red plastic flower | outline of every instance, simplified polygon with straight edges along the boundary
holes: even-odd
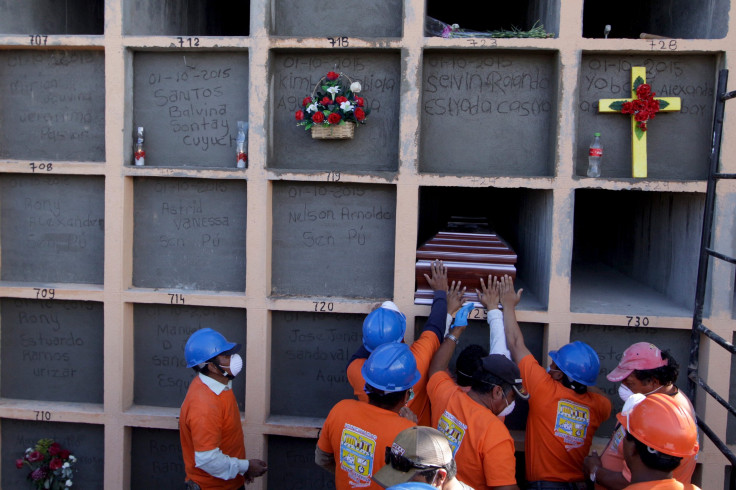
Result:
[[[312,102],[310,97],[305,97],[302,102],[302,105],[306,107],[307,106],[311,104],[311,102]]]
[[[359,107],[363,107],[364,105],[364,98],[356,96],[354,99],[357,106]]]
[[[327,106],[331,104],[332,104],[332,99],[329,97],[325,96],[320,102],[322,105]]]
[[[327,73],[326,78],[329,80],[333,81],[338,79],[339,78],[339,74],[333,71],[331,71]]]
[[[650,118],[654,118],[655,113],[659,111],[660,109],[660,104],[659,100],[653,99],[653,98],[648,101],[647,106],[647,110],[651,113]]]
[[[62,449],[59,455],[59,457],[63,460],[65,460],[69,458],[70,454],[71,454],[69,450],[65,449]],[[240,154],[239,157],[240,159]],[[246,158],[247,160],[247,155]]]
[[[624,114],[633,114],[635,111],[634,107],[633,102],[629,101],[623,103],[621,111]]]
[[[54,457],[49,463],[49,467],[51,471],[58,469],[62,467],[63,463],[61,459]]]
[[[366,117],[365,112],[362,108],[359,107],[354,110],[355,118],[359,121],[363,121],[365,118]]]
[[[47,473],[46,471],[41,468],[36,468],[29,476],[31,480],[35,481],[40,480],[46,477]]]
[[[324,122],[324,114],[321,112],[316,112],[312,117],[312,121],[315,123],[319,124]]]
[[[304,120],[305,116],[305,115],[304,111],[300,110],[297,110],[295,114],[295,117],[297,121],[301,121]]]
[[[48,453],[52,456],[58,455],[61,450],[61,446],[57,443],[55,442],[50,445],[48,449]]]
[[[643,110],[644,111],[637,111],[634,115],[634,117],[635,121],[640,122],[644,122],[648,120],[649,118],[649,114],[647,111]]]
[[[636,90],[637,97],[640,99],[647,99],[654,96],[655,94],[651,92],[651,87],[649,84],[643,83],[638,86]]]
[[[341,118],[341,116],[339,114],[335,113],[331,113],[328,117],[328,123],[331,124],[337,124],[340,122]]]
[[[348,99],[346,97],[342,96],[337,96],[335,100],[336,103],[340,104],[348,101]]]
[[[38,451],[34,450],[27,455],[26,459],[30,462],[35,462],[43,460],[44,456]]]
[[[22,459],[16,459],[16,460],[15,464],[17,469],[22,469],[24,465],[24,460]]]

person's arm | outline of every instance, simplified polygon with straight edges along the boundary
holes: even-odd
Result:
[[[523,289],[519,289],[517,293],[514,290],[513,281],[507,274],[501,279],[499,289],[500,299],[503,309],[503,320],[507,346],[511,353],[512,360],[517,363],[522,359],[531,353],[525,344],[520,328],[516,319],[515,310],[516,305],[519,303]]]
[[[497,277],[489,275],[487,284],[480,278],[481,290],[476,289],[479,300],[487,310],[487,321],[489,325],[490,337],[489,341],[490,345],[490,354],[501,354],[511,360],[511,354],[507,347],[503,321],[503,314],[498,308],[500,301],[500,284]]]
[[[335,459],[333,453],[328,453],[322,450],[317,446],[315,449],[315,463],[324,469],[334,474],[336,470],[336,464]]]
[[[447,293],[447,312],[444,332],[443,336],[449,334],[450,326],[452,325],[454,316],[463,304],[466,288],[462,286],[461,281],[453,281]]]
[[[453,337],[458,341],[467,326],[456,326],[450,330],[450,332],[444,340],[437,351],[434,355],[430,364],[428,372],[428,379],[432,377],[432,375],[438,372],[447,370],[450,361],[454,353],[457,344]]]
[[[199,468],[214,477],[224,480],[229,480],[233,479],[240,474],[244,474],[249,470],[250,464],[248,460],[227,456],[218,448],[206,451],[195,451],[195,467]]]
[[[447,269],[441,260],[434,260],[431,265],[431,275],[424,274],[425,279],[434,292],[434,297],[430,315],[422,331],[432,331],[437,337],[440,344],[443,340],[445,331],[444,322],[446,318],[448,310],[448,289]]]
[[[583,469],[584,475],[592,480],[597,484],[605,487],[611,490],[620,490],[631,484],[626,479],[621,472],[617,472],[604,468],[600,457],[595,450],[590,455],[584,458],[583,465]]]

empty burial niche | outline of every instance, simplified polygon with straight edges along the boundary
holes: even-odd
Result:
[[[464,3],[463,8],[459,8],[450,2],[439,0],[426,0],[426,12],[425,35],[429,37],[434,36],[451,37],[460,36],[465,37],[472,36],[472,31],[487,34],[492,31],[499,37],[557,37],[559,32],[560,0],[530,0],[514,2],[493,2],[493,15],[478,15],[487,7],[486,3],[479,0]],[[459,27],[454,36],[448,33],[447,27],[457,23]]]
[[[658,324],[655,319],[647,326],[620,326],[575,324],[571,326],[570,341],[581,341],[590,345],[598,354],[601,366],[597,380],[595,385],[603,390],[612,402],[613,406],[610,417],[597,431],[596,436],[609,437],[612,433],[616,422],[615,414],[621,411],[623,402],[618,395],[619,383],[610,382],[606,377],[618,364],[624,351],[634,343],[643,342],[652,343],[662,351],[668,351],[679,367],[679,371],[676,385],[683,391],[687,389],[688,382],[687,375],[687,367],[689,360],[690,338],[691,331],[687,329],[666,329],[666,325]]]
[[[366,2],[362,0],[343,0],[338,8],[331,4],[318,0],[275,0],[271,3],[273,12],[272,21],[272,34],[282,36],[317,37],[327,37],[334,47],[349,47],[351,37],[400,37],[402,33],[403,17],[403,0],[384,0],[380,2]],[[339,33],[335,32],[335,26],[339,26]]]
[[[30,44],[40,46],[47,45],[48,35],[100,35],[104,33],[104,0],[67,0],[62,2],[54,0],[0,0],[0,11],[4,13],[0,18],[0,33],[9,34],[43,33],[31,36]]]
[[[543,310],[547,308],[549,283],[552,216],[552,192],[543,190],[514,189],[435,187],[420,188],[419,207],[419,220],[417,248],[436,238],[438,233],[445,231],[461,231],[471,234],[494,233],[516,253],[516,277],[515,286],[525,288],[519,308],[530,310]],[[425,260],[441,258],[447,262],[453,263],[453,251],[440,247],[443,251],[433,255],[430,251]],[[453,280],[452,268],[460,274],[464,266],[454,265],[450,270],[449,280]],[[467,283],[470,291],[477,287]],[[482,252],[492,253],[491,249]]]
[[[703,194],[620,191],[578,190],[575,195],[573,259],[571,286],[571,309],[578,312],[632,315],[691,316],[696,281],[704,199]]]
[[[124,34],[129,35],[214,36],[248,36],[250,21],[250,2],[239,0],[161,0],[124,0]],[[199,39],[182,39],[175,42],[178,47],[197,47]]]
[[[625,0],[618,2],[603,2],[592,0],[584,0],[583,38],[646,38],[651,39],[653,49],[677,50],[676,40],[663,38],[706,39],[716,39],[725,37],[728,29],[729,7],[730,2],[726,0],[718,0],[707,2],[694,2],[687,0]],[[606,35],[606,25],[612,27]]]

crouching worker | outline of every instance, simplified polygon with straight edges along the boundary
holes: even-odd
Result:
[[[628,398],[621,413],[617,414],[618,421],[626,430],[623,447],[625,461],[631,472],[631,484],[626,489],[697,490],[694,485],[681,483],[674,478],[672,473],[681,463],[682,459],[695,455],[698,451],[697,438],[697,427],[690,410],[677,403],[672,397],[662,394],[655,394],[648,396],[641,394],[634,394]]]
[[[386,447],[385,460],[386,465],[374,476],[374,481],[387,488],[409,482],[419,482],[429,484],[431,488],[438,488],[444,490],[473,490],[456,479],[457,467],[449,443],[443,434],[433,428],[422,426],[415,426],[400,432],[390,447]]]
[[[315,453],[315,461],[318,465],[335,474],[335,486],[337,490],[346,490],[358,487],[380,490],[380,486],[370,478],[384,465],[384,448],[391,445],[397,434],[405,429],[416,425],[416,416],[405,406],[413,396],[412,387],[421,377],[413,354],[408,346],[402,343],[389,343],[376,347],[362,366],[362,375],[365,380],[365,391],[368,396],[368,403],[352,399],[342,400],[335,405],[328,415],[320,432]]]
[[[181,408],[179,421],[180,437],[185,468],[187,488],[193,490],[225,490],[244,489],[244,484],[265,473],[268,467],[264,461],[256,459],[247,460],[240,414],[232,388],[232,381],[242,369],[242,359],[238,353],[242,345],[229,342],[218,332],[209,328],[205,328],[192,333],[185,346],[186,365],[198,373],[191,383]]]

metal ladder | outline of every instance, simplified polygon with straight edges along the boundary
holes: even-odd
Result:
[[[736,91],[726,92],[728,71],[724,69],[719,72],[714,115],[710,160],[700,250],[691,338],[688,372],[688,394],[694,406],[699,387],[714,398],[732,414],[736,416],[736,408],[716,392],[698,375],[701,335],[705,336],[730,352],[736,355],[736,348],[732,343],[718,335],[702,323],[708,270],[711,257],[736,265],[736,259],[715,251],[711,248],[717,181],[721,179],[736,179],[736,174],[718,173],[718,165],[720,154],[725,103],[729,99],[736,98]],[[730,480],[729,489],[736,490],[736,456],[705,422],[702,418],[698,417],[698,427],[716,446],[731,463]]]

